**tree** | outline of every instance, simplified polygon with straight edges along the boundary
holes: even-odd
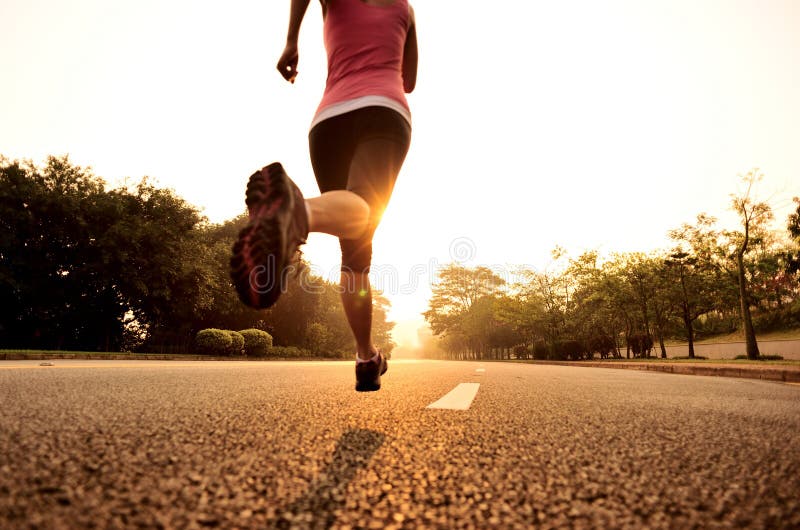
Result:
[[[731,233],[735,248],[735,256],[740,310],[745,338],[747,355],[749,359],[758,359],[759,352],[750,309],[751,299],[744,259],[755,239],[762,237],[768,222],[772,220],[772,211],[769,205],[765,202],[756,201],[752,196],[754,192],[753,187],[764,178],[758,169],[753,169],[742,177],[747,189],[738,195],[732,195],[732,207],[738,215],[741,226],[741,231]]]
[[[800,197],[795,197],[793,200],[797,206],[795,211],[790,214],[787,223],[787,228],[790,237],[794,242],[796,247],[800,247]],[[797,274],[800,270],[800,248],[796,248],[787,252],[787,263],[786,270],[791,274]]]
[[[623,279],[629,285],[633,303],[638,313],[638,325],[637,344],[639,353],[645,352],[648,357],[652,346],[651,326],[650,322],[652,311],[653,300],[656,295],[656,279],[651,261],[644,253],[630,253],[621,256],[622,264],[621,270]],[[640,347],[644,344],[650,344],[650,347]]]
[[[716,219],[705,214],[699,214],[694,225],[684,223],[680,228],[670,231],[669,235],[678,244],[664,262],[671,274],[672,289],[668,292],[683,322],[689,347],[689,358],[695,358],[694,345],[695,333],[694,324],[697,319],[725,305],[730,298],[731,293],[724,270],[720,268],[716,255],[718,247],[719,234],[714,227]]]
[[[450,348],[451,353],[456,353],[456,348],[466,348],[465,353],[474,358],[482,355],[487,344],[485,334],[490,328],[494,313],[492,301],[499,293],[505,281],[487,267],[468,268],[454,264],[449,264],[439,271],[438,280],[433,287],[428,311],[423,314],[434,334],[446,337],[445,348]]]
[[[0,159],[0,225],[3,229],[0,238],[0,340],[5,347],[94,350],[116,348],[121,342],[123,317],[127,309],[117,284],[107,274],[109,255],[103,244],[103,233],[115,220],[119,205],[104,193],[104,182],[86,169],[71,165],[67,157],[50,157],[42,169],[30,163]]]
[[[495,305],[497,319],[508,326],[518,338],[517,344],[522,344],[525,352],[532,351],[537,341],[544,338],[545,316],[544,302],[540,294],[530,288],[530,282],[525,280],[533,277],[536,273],[529,270],[521,270],[518,275],[523,279],[511,286],[512,294],[499,297]]]
[[[670,293],[672,286],[665,256],[658,254],[651,257],[651,265],[655,282],[654,288],[655,292],[651,305],[656,333],[661,353],[661,358],[667,358],[667,354],[664,339],[672,317],[674,313],[675,306],[670,297]]]

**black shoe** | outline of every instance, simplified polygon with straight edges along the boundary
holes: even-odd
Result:
[[[286,174],[281,164],[276,162],[265,167],[252,175],[247,186],[246,199],[250,219],[246,227],[240,231],[237,242],[233,245],[233,255],[230,262],[231,277],[240,299],[247,305],[258,309],[272,306],[286,288],[286,280],[299,254],[299,246],[305,243],[308,233],[308,220],[302,193]]]
[[[368,361],[363,361],[357,360],[356,365],[356,383],[355,390],[361,392],[376,391],[381,388],[381,375],[385,374],[388,368],[388,363],[383,353],[379,353]]]

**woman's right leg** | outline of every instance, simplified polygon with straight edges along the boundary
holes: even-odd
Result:
[[[323,193],[318,197],[311,198],[306,200],[310,231],[326,233],[342,239],[355,239],[364,234],[367,230],[370,218],[370,207],[364,199],[351,191],[343,190],[334,190]]]

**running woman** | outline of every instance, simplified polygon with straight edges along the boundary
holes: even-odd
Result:
[[[310,127],[309,146],[312,165],[321,195],[306,199],[278,162],[271,164],[251,175],[246,192],[249,222],[240,233],[231,257],[231,275],[241,300],[252,307],[265,308],[275,304],[285,285],[286,275],[296,261],[298,247],[305,243],[309,232],[323,232],[339,238],[342,253],[341,286],[343,308],[357,345],[356,391],[377,391],[388,366],[385,356],[372,343],[372,297],[368,275],[372,257],[373,236],[391,196],[394,185],[410,145],[411,116],[405,93],[413,92],[416,82],[418,56],[414,12],[407,0],[321,0],[324,36],[328,64],[328,75],[325,91]],[[310,0],[292,0],[286,46],[277,64],[278,72],[293,84],[297,76],[299,30]]]

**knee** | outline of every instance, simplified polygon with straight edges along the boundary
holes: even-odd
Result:
[[[340,239],[340,245],[342,253],[342,260],[341,271],[356,274],[363,273],[368,273],[370,268],[372,255],[372,237],[371,230],[368,229],[364,237],[357,239]]]
[[[352,195],[352,202],[351,200],[353,218],[363,222],[365,227],[365,233],[374,222],[374,216],[378,209],[373,206],[373,202],[368,194],[353,190],[348,190]]]

